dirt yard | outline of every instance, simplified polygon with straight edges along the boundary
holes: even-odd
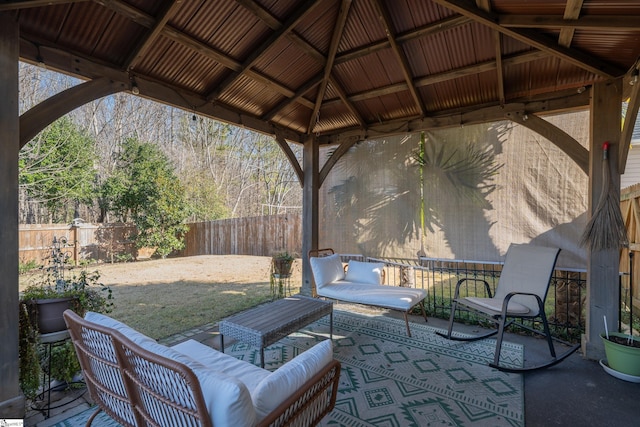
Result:
[[[222,256],[200,256],[141,261],[133,263],[103,264],[87,266],[88,271],[98,270],[101,274],[100,281],[112,289],[115,303],[111,316],[128,324],[148,335],[158,339],[218,320],[229,315],[265,301],[271,299],[270,274],[270,257],[226,255]],[[298,292],[301,282],[300,260],[295,260],[291,280],[292,293]],[[29,282],[38,278],[37,274],[21,276],[21,289]],[[66,274],[73,274],[74,270]]]

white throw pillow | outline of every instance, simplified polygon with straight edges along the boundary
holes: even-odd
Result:
[[[299,390],[301,386],[329,363],[333,358],[332,340],[325,340],[314,346],[283,365],[274,372],[261,381],[256,388],[252,396],[253,403],[259,420],[261,420],[274,410],[286,399]]]
[[[381,285],[382,283],[382,272],[384,267],[384,263],[362,262],[353,260],[349,260],[347,271],[345,278],[346,281],[357,283]]]
[[[310,264],[317,288],[320,288],[334,281],[344,279],[344,270],[339,253],[324,257],[310,257]]]

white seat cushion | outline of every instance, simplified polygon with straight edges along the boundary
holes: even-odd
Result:
[[[427,292],[422,289],[380,285],[376,285],[348,282],[349,281],[339,280],[323,287],[317,291],[319,296],[343,301],[377,306],[381,307],[407,311],[422,300],[427,297]]]
[[[304,383],[310,379],[330,362],[333,358],[332,340],[324,340],[286,363],[261,381],[252,395],[253,402],[259,421],[275,409],[283,402],[299,390]]]
[[[310,264],[316,286],[318,289],[334,281],[344,279],[344,270],[339,253],[324,257],[310,257]]]

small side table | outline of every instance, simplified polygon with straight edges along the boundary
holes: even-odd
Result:
[[[47,369],[42,371],[42,384],[43,390],[38,396],[44,403],[46,395],[46,404],[39,408],[35,407],[33,408],[43,413],[46,419],[50,417],[50,410],[63,406],[76,400],[77,398],[55,407],[51,407],[51,391],[56,388],[51,386],[51,372],[53,348],[64,345],[70,338],[69,330],[64,330],[40,335],[40,343],[45,347],[45,351],[44,355],[47,359]],[[85,393],[83,391],[78,397]]]

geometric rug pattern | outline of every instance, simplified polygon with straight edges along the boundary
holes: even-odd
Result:
[[[435,334],[436,329],[424,324],[411,323],[412,338],[407,337],[404,320],[334,310],[333,323],[334,357],[342,363],[340,382],[335,409],[321,422],[326,426],[479,426],[524,426],[524,395],[522,374],[501,372],[487,365],[493,358],[496,343],[493,339],[471,342],[449,341]],[[325,317],[265,349],[265,369],[273,370],[318,342],[329,337],[329,318]],[[503,341],[502,364],[520,368],[523,363],[523,346]],[[259,364],[259,351],[251,346],[239,342],[226,349],[226,353],[255,364]]]

